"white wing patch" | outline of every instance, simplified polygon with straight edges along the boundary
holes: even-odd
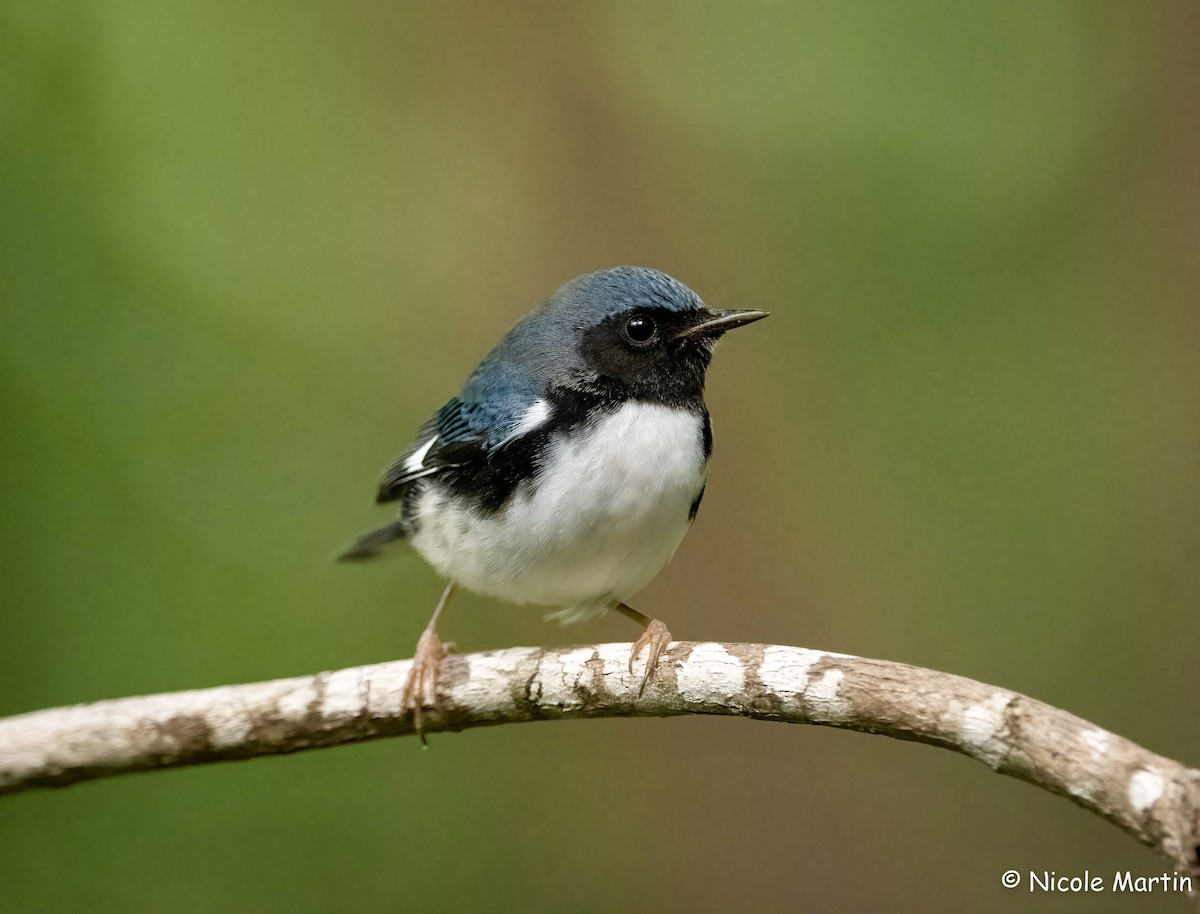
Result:
[[[552,408],[548,400],[540,399],[533,402],[525,411],[513,431],[503,439],[497,446],[501,446],[534,430],[550,419],[552,412]]]
[[[418,473],[425,469],[423,462],[429,451],[437,440],[438,436],[434,436],[427,441],[405,461],[404,468],[407,473]]]

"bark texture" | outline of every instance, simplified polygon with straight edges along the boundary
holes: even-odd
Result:
[[[1101,815],[1158,852],[1179,873],[1200,887],[1200,773],[1066,712],[1020,694],[953,675],[903,664],[778,645],[672,642],[656,676],[640,698],[641,668],[628,672],[629,644],[555,648],[520,648],[448,657],[442,665],[438,707],[425,714],[425,733],[528,721],[576,718],[719,714],[785,722],[826,725],[929,743],[968,755],[997,771],[1037,784]],[[412,720],[398,711],[410,662],[399,661],[282,680],[124,699],[46,710],[0,719],[0,794],[61,785],[138,771],[268,755],[413,733]]]

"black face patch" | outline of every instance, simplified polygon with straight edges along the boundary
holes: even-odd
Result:
[[[705,311],[678,311],[662,308],[648,307],[634,309],[611,316],[584,332],[580,344],[580,352],[587,367],[595,375],[586,385],[607,396],[622,399],[631,399],[690,409],[701,409],[705,374],[712,355],[712,338],[703,336],[678,338],[679,334],[703,318]]]

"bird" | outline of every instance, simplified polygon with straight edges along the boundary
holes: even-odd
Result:
[[[336,557],[343,561],[373,560],[400,543],[413,548],[448,583],[418,644],[402,696],[403,709],[424,741],[423,709],[436,707],[439,670],[447,649],[436,632],[439,617],[459,587],[511,603],[546,607],[562,622],[577,622],[615,609],[645,628],[630,652],[629,673],[644,650],[643,692],[672,638],[665,624],[627,604],[667,565],[697,515],[705,489],[712,446],[712,425],[704,399],[705,375],[717,343],[726,332],[769,316],[762,310],[711,310],[687,285],[653,268],[624,266],[583,274],[561,286],[547,301],[520,319],[472,372],[462,389],[423,424],[407,448],[385,469],[376,492],[376,503],[399,505],[394,521],[359,537]]]

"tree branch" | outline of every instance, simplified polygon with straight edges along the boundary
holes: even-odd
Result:
[[[674,642],[664,655],[657,677],[639,698],[640,676],[628,673],[628,643],[566,648],[520,648],[448,657],[443,665],[438,708],[425,714],[426,733],[532,720],[710,714],[832,726],[928,743],[961,752],[995,769],[1067,797],[1107,819],[1159,853],[1178,872],[1200,886],[1200,773],[1056,708],[1022,695],[957,676],[897,663],[776,645]],[[124,699],[41,711],[0,719],[0,793],[11,793],[131,772],[277,754],[412,733],[411,719],[397,711],[410,662],[400,661],[282,680]]]

